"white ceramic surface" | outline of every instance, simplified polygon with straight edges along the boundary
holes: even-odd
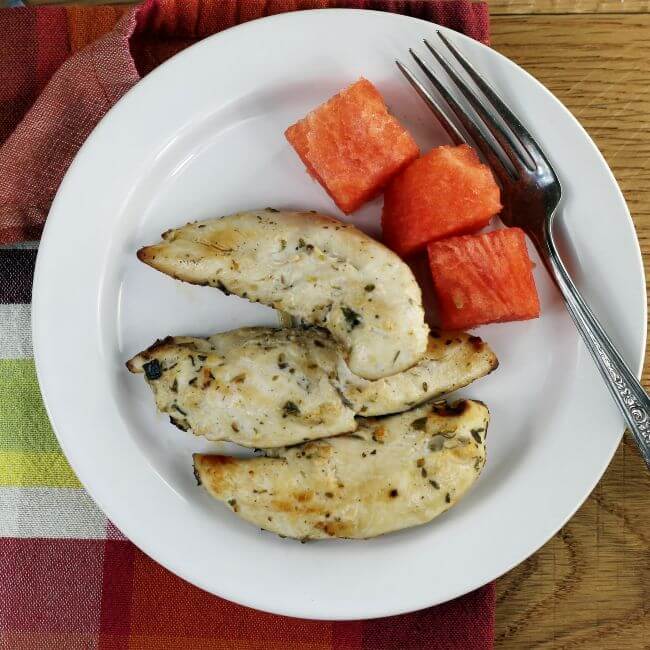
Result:
[[[283,139],[284,128],[361,74],[376,83],[392,109],[425,148],[444,141],[442,133],[393,63],[437,27],[418,20],[391,14],[349,10],[327,10],[286,14],[246,24],[203,41],[165,63],[130,91],[98,125],[72,164],[53,205],[39,252],[34,291],[34,340],[38,374],[49,415],[70,463],[96,502],[130,539],[165,567],[210,592],[259,609],[306,618],[359,619],[411,611],[456,597],[492,580],[529,556],[562,526],[595,486],[619,442],[624,426],[541,265],[535,271],[544,315],[538,320],[479,328],[501,359],[498,371],[462,392],[487,402],[492,413],[486,469],[473,490],[459,505],[430,524],[369,541],[334,541],[300,544],[246,525],[194,484],[190,452],[220,448],[174,429],[154,408],[153,399],[141,378],[128,375],[124,360],[166,334],[207,334],[239,326],[277,322],[274,311],[210,289],[181,284],[137,262],[135,250],[167,229],[190,221],[257,207],[315,209],[341,216]],[[550,155],[565,187],[562,228],[575,278],[634,368],[640,368],[646,325],[644,277],[632,223],[618,187],[594,144],[567,110],[533,78],[499,54],[463,36],[448,32],[526,121]],[[381,198],[351,217],[352,221],[377,235]]]

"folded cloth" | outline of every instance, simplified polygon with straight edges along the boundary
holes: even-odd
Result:
[[[97,8],[53,7],[0,10],[0,31],[4,40],[0,65],[0,152],[0,244],[35,238],[40,234],[53,197],[74,155],[99,120],[113,104],[145,74],[166,58],[199,39],[239,23],[267,15],[305,8],[354,7],[396,11],[449,26],[484,42],[489,38],[487,5],[463,0],[280,0],[152,0],[136,8],[101,7]]]
[[[103,515],[84,491],[61,453],[43,407],[34,371],[30,330],[31,283],[36,250],[31,243],[0,250],[0,647],[15,648],[229,648],[392,649],[469,650],[493,647],[494,584],[448,603],[406,615],[368,621],[324,622],[293,619],[257,612],[210,595],[176,577],[140,552]],[[52,7],[0,10],[0,239],[5,243],[38,238],[55,191],[74,154],[102,115],[143,75],[177,51],[204,36],[244,21],[282,11],[319,7],[364,7],[404,13],[447,25],[487,43],[488,37],[487,6],[459,0],[353,0],[346,2],[319,0],[167,0],[134,7]]]

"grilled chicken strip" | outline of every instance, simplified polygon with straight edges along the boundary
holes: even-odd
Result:
[[[419,363],[407,370],[388,377],[373,381],[364,380],[349,373],[339,375],[340,389],[356,413],[368,417],[400,412],[431,399],[459,389],[488,374],[499,366],[497,357],[487,344],[480,338],[463,332],[437,331],[431,332],[426,353]]]
[[[276,329],[259,327],[242,329],[215,335],[207,339],[187,337],[168,337],[132,358],[126,365],[132,372],[143,373],[154,394],[158,409],[170,415],[171,421],[179,427],[214,440],[228,440],[248,447],[278,447],[352,431],[356,428],[354,414],[377,415],[402,411],[433,397],[459,388],[486,374],[497,365],[496,357],[487,345],[479,339],[463,333],[436,332],[431,336],[427,353],[419,363],[411,369],[384,379],[370,381],[354,376],[347,367],[342,350],[324,330]]]
[[[283,212],[268,209],[241,213],[188,225],[163,233],[163,242],[140,249],[137,254],[141,261],[177,279],[196,284],[207,285],[287,312],[304,323],[327,329],[346,351],[351,372],[368,379],[377,379],[405,370],[418,362],[426,350],[428,328],[424,321],[421,291],[409,267],[394,253],[353,226],[317,213]]]
[[[341,398],[335,383],[338,367],[342,360],[339,347],[326,332],[312,330],[260,328],[239,329],[215,335],[207,339],[187,337],[168,337],[132,358],[126,365],[131,372],[143,372],[154,393],[158,410],[169,414],[171,422],[182,429],[213,440],[228,440],[248,447],[277,447],[350,431],[356,428],[355,413]]]
[[[357,432],[307,443],[269,453],[265,456],[245,459],[216,455],[194,454],[194,470],[197,480],[215,498],[225,503],[239,516],[255,525],[282,535],[303,540],[334,537],[367,538],[428,522],[455,504],[476,480],[485,462],[485,440],[489,418],[488,409],[481,402],[461,401],[450,405],[443,402],[430,403],[404,413],[380,419],[362,419]]]

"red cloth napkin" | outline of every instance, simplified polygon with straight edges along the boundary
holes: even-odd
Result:
[[[459,0],[207,0],[152,0],[136,8],[78,8],[52,7],[0,10],[0,33],[4,42],[0,46],[0,184],[0,244],[37,238],[41,231],[53,197],[74,155],[99,120],[115,102],[145,74],[166,58],[200,38],[254,18],[298,9],[336,7],[367,8],[398,12],[446,25],[484,42],[488,40],[488,12],[486,4]]]
[[[49,539],[27,534],[38,526],[20,526],[21,537],[0,537],[0,647],[141,648],[377,649],[480,650],[492,648],[495,598],[493,583],[447,604],[406,615],[368,621],[327,622],[293,619],[257,612],[214,597],[182,581],[144,555],[109,524],[103,538]],[[100,118],[140,77],[180,49],[205,36],[250,19],[291,10],[322,7],[362,7],[404,13],[452,27],[484,42],[488,41],[488,5],[459,0],[153,0],[137,7],[52,7],[0,10],[0,244],[38,238],[57,187],[74,155]],[[29,302],[33,250],[0,251],[0,271],[8,270],[8,283],[0,281],[0,303]]]

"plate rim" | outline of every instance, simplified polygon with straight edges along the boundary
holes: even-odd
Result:
[[[314,9],[283,13],[264,17],[234,26],[204,39],[184,50],[159,66],[143,79],[147,80],[156,79],[171,62],[188,55],[191,51],[234,31],[244,31],[261,22],[293,22],[308,15],[329,14],[348,15],[352,13],[363,15],[374,14],[383,20],[421,23],[423,29],[436,29],[453,34],[454,38],[468,41],[490,51],[508,65],[523,73],[561,105],[602,163],[608,174],[627,217],[626,224],[636,244],[636,266],[646,298],[642,305],[644,324],[636,371],[639,378],[643,369],[647,335],[647,293],[642,254],[636,230],[625,198],[607,162],[591,137],[570,110],[543,84],[518,64],[496,50],[470,37],[433,22],[405,15],[366,9],[335,8],[331,9]],[[161,559],[155,550],[150,553],[151,542],[137,531],[117,523],[119,515],[111,518],[130,541],[146,554],[174,574],[208,592],[241,605],[280,615],[315,620],[348,620],[349,616],[316,616],[310,611],[289,610],[285,608],[262,607],[251,599],[216,593],[212,584],[195,576],[188,576],[185,567],[174,566],[165,559]],[[597,472],[588,490],[566,517],[549,536],[541,540],[535,548],[512,560],[507,567],[486,581],[481,579],[452,593],[446,600],[423,604],[414,608],[410,606],[403,608],[390,607],[359,618],[365,620],[407,613],[439,604],[466,594],[500,577],[535,553],[557,533],[584,503],[604,474],[623,437],[624,428],[621,423],[621,430],[601,469]],[[41,238],[34,272],[32,306],[32,330],[35,366],[40,387],[44,384],[46,345],[39,332],[39,319],[43,303],[44,251],[48,244],[48,234],[54,227],[55,220],[48,216]],[[74,174],[82,153],[93,146],[96,129],[109,120],[115,107],[111,107],[83,144],[67,171],[50,209],[50,214],[54,213]],[[43,402],[59,444],[75,473],[80,477],[79,463],[70,461],[73,456],[60,434],[47,393],[42,391]],[[81,485],[105,514],[115,509],[96,497],[94,489],[84,480]],[[140,86],[140,81],[118,101],[116,106],[120,104]]]

